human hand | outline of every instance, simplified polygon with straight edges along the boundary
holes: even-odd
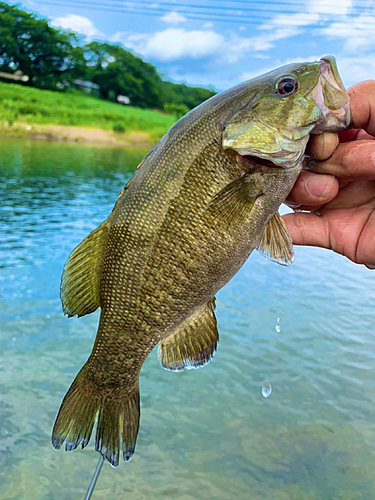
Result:
[[[375,81],[369,80],[355,85],[348,90],[352,115],[353,129],[336,134],[327,133],[312,136],[307,149],[314,159],[311,171],[302,171],[286,202],[289,206],[306,211],[284,215],[283,217],[295,245],[312,245],[330,249],[347,257],[355,263],[375,267]]]

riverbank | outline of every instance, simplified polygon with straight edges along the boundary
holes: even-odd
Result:
[[[80,93],[58,92],[38,89],[19,85],[0,82],[0,135],[50,140],[61,140],[71,142],[83,142],[139,146],[153,144],[166,133],[176,120],[175,116],[157,110],[143,109],[102,100],[93,96]]]
[[[121,133],[117,133],[110,130],[104,130],[99,128],[79,127],[52,124],[46,125],[31,123],[14,123],[12,126],[6,123],[0,126],[0,136],[6,137],[25,138],[36,140],[55,141],[60,141],[72,143],[86,143],[92,145],[138,147],[150,147],[160,138],[153,134],[143,131],[132,131]]]

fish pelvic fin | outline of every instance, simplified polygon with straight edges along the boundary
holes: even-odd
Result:
[[[216,318],[214,313],[215,307],[215,299],[212,299],[181,324],[178,329],[165,338],[160,341],[158,352],[158,357],[161,364],[165,369],[172,371],[181,371],[184,369],[200,368],[210,362],[217,348],[219,337]]]
[[[65,441],[65,451],[71,451],[75,449],[81,444],[83,450],[88,444],[97,418],[95,449],[114,467],[118,466],[121,451],[125,461],[130,461],[134,452],[139,426],[140,412],[138,384],[130,391],[120,387],[105,390],[91,381],[83,367],[71,386],[63,400],[53,428],[52,439],[52,445],[56,450],[60,449]]]
[[[279,213],[276,213],[266,224],[262,237],[256,249],[264,256],[277,263],[288,267],[294,260],[294,253],[292,240],[289,234],[288,230]]]
[[[100,305],[99,286],[102,268],[109,230],[109,223],[107,219],[95,230],[86,237],[73,251],[65,264],[61,280],[60,295],[63,307],[64,313],[70,317],[75,315],[82,316],[95,311]]]

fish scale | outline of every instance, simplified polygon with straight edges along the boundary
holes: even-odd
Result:
[[[114,466],[118,465],[121,451],[126,462],[133,456],[139,425],[139,374],[145,359],[159,341],[158,357],[163,367],[172,371],[205,366],[215,353],[219,338],[215,313],[215,295],[237,272],[255,248],[276,262],[289,266],[293,259],[293,248],[289,234],[277,211],[291,189],[300,171],[308,135],[316,131],[345,129],[349,123],[347,96],[332,58],[328,57],[318,62],[290,65],[235,87],[208,100],[177,122],[144,159],[134,175],[122,191],[110,216],[73,251],[63,270],[61,293],[64,311],[70,315],[83,315],[100,307],[101,312],[97,336],[90,356],[77,376],[62,403],[53,431],[53,444],[58,450],[65,441],[67,451],[87,445],[96,418],[97,424],[95,448]],[[287,81],[286,89],[291,95],[277,94],[283,87],[283,81]]]

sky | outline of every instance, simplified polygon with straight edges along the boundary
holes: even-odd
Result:
[[[82,35],[89,41],[94,40],[116,42],[155,65],[160,74],[166,79],[179,83],[211,87],[219,91],[287,63],[316,60],[325,55],[331,54],[336,57],[340,73],[347,88],[360,80],[375,78],[375,0],[234,0],[181,0],[139,0],[134,2],[118,0],[21,0],[22,6],[49,19],[52,25],[71,29]]]

